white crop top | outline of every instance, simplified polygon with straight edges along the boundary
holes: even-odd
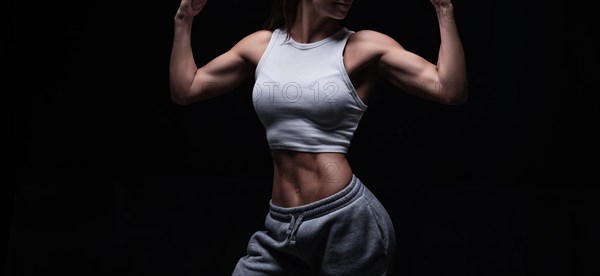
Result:
[[[286,31],[279,29],[275,30],[267,47],[256,68],[255,83],[252,97],[255,110],[266,131],[267,140],[271,149],[285,149],[306,152],[336,152],[347,153],[350,142],[361,118],[367,107],[358,96],[346,72],[343,61],[343,52],[348,38],[353,32],[344,27],[330,36],[314,43],[299,43],[290,38],[286,40]]]

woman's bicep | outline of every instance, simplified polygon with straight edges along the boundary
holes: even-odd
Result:
[[[439,93],[440,84],[436,65],[430,62],[424,58],[418,55],[406,50],[399,46],[390,45],[384,50],[378,63],[378,69],[389,82],[411,94],[429,99],[438,101],[440,97]]]
[[[252,73],[252,67],[241,55],[235,47],[233,49],[218,56],[197,70],[192,84],[190,90],[190,96],[199,99],[206,99],[216,97],[230,91],[248,79]]]

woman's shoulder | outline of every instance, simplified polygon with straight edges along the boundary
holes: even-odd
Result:
[[[252,45],[264,43],[268,43],[274,31],[263,29],[260,30],[256,31],[249,34],[240,40],[240,43],[245,44],[250,44]]]
[[[235,47],[239,50],[240,55],[246,59],[251,61],[256,64],[257,64],[260,58],[269,44],[273,31],[267,30],[262,29],[249,34],[240,40]]]
[[[353,51],[361,52],[366,55],[374,55],[376,56],[381,54],[389,49],[393,48],[402,47],[395,39],[388,35],[384,33],[374,30],[365,29],[354,32],[349,38],[347,47]]]
[[[362,30],[356,31],[350,36],[350,41],[364,44],[365,43],[371,44],[372,43],[379,44],[383,43],[385,44],[390,43],[397,44],[398,42],[388,35],[382,32],[377,31],[375,30],[366,29]]]

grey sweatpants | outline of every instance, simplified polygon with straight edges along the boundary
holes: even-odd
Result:
[[[276,275],[321,275],[352,276],[390,275],[394,259],[395,234],[392,222],[385,208],[354,174],[350,184],[341,191],[327,198],[302,206],[290,208],[277,207],[270,201],[270,209],[265,221],[266,230],[254,232],[248,244],[246,256],[240,258],[233,272],[233,276]]]

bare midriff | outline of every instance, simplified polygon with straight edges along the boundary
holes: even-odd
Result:
[[[272,150],[272,154],[274,165],[274,174],[272,194],[272,203],[281,207],[295,207],[308,204],[330,196],[340,191],[348,185],[352,178],[352,171],[345,154],[341,153],[317,153],[301,152],[286,150]]]

